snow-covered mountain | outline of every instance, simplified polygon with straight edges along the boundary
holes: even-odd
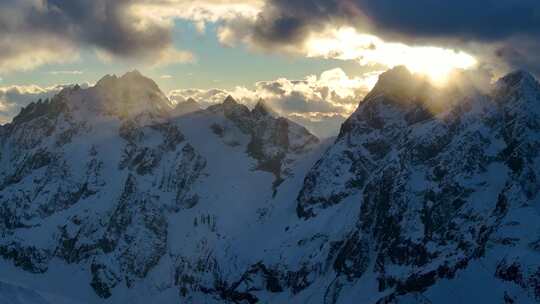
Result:
[[[343,126],[338,139],[308,174],[298,198],[297,216],[309,220],[350,209],[356,216],[349,224],[351,228],[346,238],[338,242],[339,263],[334,263],[336,278],[328,290],[339,300],[346,293],[353,295],[362,289],[366,302],[400,303],[406,299],[416,303],[477,302],[527,303],[540,301],[540,252],[537,245],[540,240],[540,202],[538,194],[540,187],[540,85],[529,74],[522,72],[513,73],[499,80],[490,96],[475,95],[456,100],[442,109],[432,110],[428,107],[431,88],[405,70],[398,68],[382,75],[377,85]],[[373,286],[371,293],[359,284],[360,280],[364,286]]]
[[[381,74],[378,84],[343,125],[336,141],[320,141],[301,126],[275,114],[261,101],[251,110],[229,97],[222,103],[202,110],[193,101],[173,106],[153,81],[133,71],[121,77],[105,76],[94,88],[67,88],[49,101],[31,104],[0,131],[0,282],[0,300],[19,295],[43,303],[260,303],[540,303],[540,84],[526,72],[515,72],[499,80],[490,93],[446,94],[400,67]]]

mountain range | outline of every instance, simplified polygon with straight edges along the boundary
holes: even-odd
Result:
[[[261,100],[252,110],[229,97],[221,103],[203,109],[193,100],[173,105],[152,80],[134,71],[120,77],[107,75],[90,88],[68,87],[49,100],[35,102],[22,109],[12,122],[0,128],[0,303],[334,303],[540,303],[540,84],[528,72],[516,71],[501,78],[487,90],[436,87],[401,66],[383,73],[375,86],[341,127],[338,137],[321,140],[300,125],[276,114]]]

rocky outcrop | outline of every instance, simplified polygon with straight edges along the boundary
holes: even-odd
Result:
[[[208,108],[208,112],[221,113],[245,134],[251,137],[246,150],[249,156],[257,160],[258,164],[256,169],[272,173],[275,177],[274,186],[274,190],[283,182],[283,178],[288,175],[290,170],[287,165],[293,158],[310,150],[318,144],[319,140],[303,127],[285,118],[277,116],[262,100],[250,111],[245,105],[238,104],[233,97],[228,96],[222,104],[212,106]],[[226,136],[227,128],[215,123],[212,127],[214,133],[221,137]]]

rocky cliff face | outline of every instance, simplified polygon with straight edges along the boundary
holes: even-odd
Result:
[[[256,169],[270,172],[275,176],[274,185],[274,191],[281,184],[286,176],[290,174],[291,169],[288,163],[292,162],[294,157],[302,154],[308,151],[318,144],[319,140],[303,127],[285,118],[277,117],[262,100],[251,110],[235,101],[230,95],[222,104],[210,107],[207,111],[223,115],[227,120],[225,124],[216,123],[211,126],[214,133],[228,141],[232,145],[239,143],[233,139],[237,136],[231,128],[237,129],[249,137],[246,153],[258,161]]]
[[[352,235],[345,240],[340,252],[343,262],[335,269],[339,277],[350,278],[374,277],[379,292],[386,295],[378,301],[397,303],[402,295],[424,292],[442,280],[454,279],[464,269],[487,258],[505,269],[509,263],[523,270],[522,280],[529,283],[518,283],[533,300],[539,300],[537,275],[540,265],[531,262],[529,247],[539,238],[537,221],[530,219],[539,217],[538,208],[539,145],[540,135],[538,110],[540,106],[540,85],[528,74],[521,72],[511,74],[501,79],[490,96],[469,96],[438,112],[426,107],[426,87],[418,85],[418,79],[411,75],[404,77],[401,69],[385,73],[375,88],[343,126],[336,142],[308,174],[298,198],[298,217],[309,219],[335,210],[335,204],[357,204],[359,208]],[[491,280],[504,280],[492,266]],[[509,299],[520,296],[521,290],[514,295],[509,291],[504,295]],[[404,87],[415,88],[403,95]],[[400,78],[400,85],[396,86],[391,81]],[[524,219],[518,214],[529,214]],[[345,202],[350,197],[354,202]],[[535,232],[526,235],[523,231]]]
[[[0,254],[6,275],[0,277],[41,291],[54,292],[84,303],[168,302],[199,303],[446,303],[463,302],[540,303],[540,84],[526,72],[515,72],[499,80],[489,94],[475,92],[466,95],[446,94],[400,67],[383,74],[376,86],[342,127],[336,142],[321,142],[302,127],[275,115],[262,101],[252,110],[235,102],[232,97],[208,109],[176,115],[155,84],[137,73],[106,77],[92,89],[68,88],[50,101],[28,105],[10,124],[0,128]],[[43,280],[63,286],[57,290],[43,290]]]
[[[189,214],[188,232],[204,227],[209,229],[202,238],[190,237],[192,242],[216,242],[218,214],[204,205],[189,213],[202,200],[206,205],[217,196],[208,197],[209,175],[217,175],[206,168],[208,160],[215,161],[216,157],[198,152],[182,132],[178,116],[210,118],[205,131],[214,135],[215,149],[233,144],[224,138],[241,141],[248,137],[236,155],[247,169],[245,173],[262,172],[259,197],[276,192],[277,182],[293,174],[288,171],[295,158],[310,151],[319,141],[303,128],[284,119],[271,116],[261,105],[252,111],[230,100],[203,112],[174,110],[154,82],[135,71],[121,77],[106,76],[88,90],[75,87],[64,90],[51,100],[30,104],[9,124],[2,127],[0,157],[0,227],[1,231],[0,256],[27,272],[47,275],[57,262],[76,268],[88,277],[86,283],[100,299],[110,299],[116,290],[123,288],[132,289],[149,277],[151,272],[164,267],[179,274],[166,283],[177,288],[187,283],[180,278],[181,269],[192,270],[191,276],[202,276],[201,271],[212,271],[212,276],[218,275],[219,264],[204,266],[205,259],[218,259],[211,254],[203,256],[213,245],[201,245],[198,252],[187,255],[170,250],[177,240],[172,240],[170,227],[178,224],[173,217]],[[239,173],[239,179],[247,180],[246,176]],[[205,288],[194,283],[196,290]],[[191,142],[198,142],[195,135]]]
[[[198,198],[189,189],[197,181],[206,162],[186,141],[178,127],[167,121],[164,109],[166,99],[152,81],[132,72],[120,78],[106,76],[95,87],[85,90],[79,88],[67,89],[50,101],[29,105],[15,118],[1,138],[0,203],[0,225],[3,237],[0,246],[0,255],[28,271],[39,273],[47,272],[51,261],[57,258],[69,264],[81,264],[90,265],[91,285],[99,296],[111,296],[111,288],[122,282],[129,284],[136,279],[143,278],[165,253],[167,242],[167,214],[195,205]],[[135,82],[135,92],[130,89]]]

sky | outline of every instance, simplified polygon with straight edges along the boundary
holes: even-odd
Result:
[[[402,64],[413,72],[426,75],[437,84],[444,85],[455,70],[474,71],[493,79],[515,69],[525,69],[538,76],[540,67],[540,0],[461,0],[447,1],[425,0],[407,1],[385,0],[130,0],[0,0],[0,123],[7,123],[27,103],[58,92],[64,85],[76,83],[91,85],[107,74],[121,74],[134,69],[155,80],[163,91],[175,102],[182,102],[191,96],[204,105],[220,102],[222,97],[231,94],[238,100],[251,106],[262,97],[279,113],[303,124],[322,137],[336,133],[340,123],[348,116],[375,83],[380,72]]]

